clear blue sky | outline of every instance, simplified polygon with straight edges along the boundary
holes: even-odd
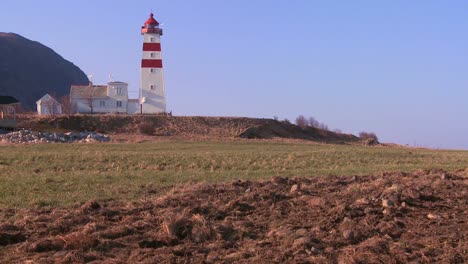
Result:
[[[298,114],[313,116],[333,129],[339,128],[346,132],[357,133],[362,130],[375,132],[382,141],[438,148],[468,148],[468,0],[441,1],[437,0],[348,1],[325,0],[321,1],[303,0],[288,1],[252,0],[221,1],[217,0],[163,0],[157,1],[129,0],[85,0],[75,1],[53,0],[2,0],[0,6],[0,31],[17,33],[47,45],[88,73],[94,73],[96,83],[106,83],[111,71],[117,80],[129,82],[132,91],[131,96],[137,97],[141,44],[140,27],[153,9],[158,20],[164,24],[163,49],[168,107],[175,115],[197,115],[271,117],[276,116],[293,121]]]

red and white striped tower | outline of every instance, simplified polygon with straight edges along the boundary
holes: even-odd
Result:
[[[153,12],[151,13],[149,19],[144,24],[141,29],[141,33],[144,38],[143,49],[143,53],[141,67],[140,95],[141,113],[157,113],[166,112],[166,103],[162,61],[160,37],[163,35],[163,31],[159,27],[159,23],[154,18]]]

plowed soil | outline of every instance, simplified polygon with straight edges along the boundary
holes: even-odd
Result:
[[[410,263],[463,263],[467,260],[468,240],[468,179],[464,170],[454,174],[434,170],[411,173],[385,173],[380,175],[355,177],[285,178],[277,177],[263,182],[240,181],[221,184],[197,184],[161,189],[148,190],[148,194],[139,202],[126,204],[113,201],[94,201],[68,208],[6,210],[0,211],[0,263]]]

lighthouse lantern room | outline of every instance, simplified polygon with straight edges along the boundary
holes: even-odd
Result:
[[[161,50],[161,36],[163,35],[163,31],[159,28],[159,24],[152,12],[149,19],[144,24],[141,29],[141,33],[143,36],[143,50],[141,66],[140,97],[140,109],[141,113],[159,113],[166,112],[166,103],[164,82],[163,75],[163,68]]]

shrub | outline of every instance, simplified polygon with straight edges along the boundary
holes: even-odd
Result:
[[[376,141],[377,142],[378,142],[378,138],[376,134],[373,132],[364,132],[364,131],[359,133],[359,138],[360,138],[364,140],[372,139]]]
[[[328,126],[324,123],[320,123],[318,127],[320,129],[328,131],[329,130]]]
[[[309,126],[316,128],[319,128],[320,124],[314,117],[309,117]]]
[[[296,125],[302,128],[307,128],[305,127],[309,126],[309,122],[308,121],[303,115],[299,115],[296,119],[295,121]]]
[[[155,129],[152,125],[144,123],[138,126],[139,133],[147,135],[154,135],[155,131]]]
[[[327,130],[327,131],[329,130],[328,126],[324,123],[322,123],[318,121],[313,117],[309,117],[308,122],[308,126],[315,128],[321,129],[323,130]]]

